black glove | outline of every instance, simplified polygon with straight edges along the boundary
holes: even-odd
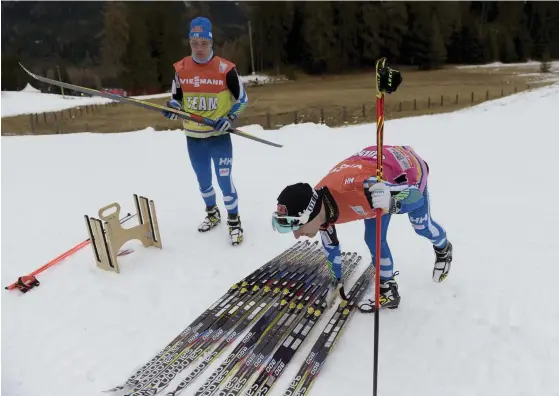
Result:
[[[380,68],[378,72],[379,75],[378,80],[378,84],[380,91],[390,94],[393,92],[395,92],[402,81],[402,77],[400,71],[391,68],[387,66],[383,66],[385,67]]]

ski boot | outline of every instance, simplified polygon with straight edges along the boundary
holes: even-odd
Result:
[[[439,283],[445,280],[450,270],[452,258],[453,248],[451,243],[447,242],[446,246],[442,249],[434,248],[436,256],[436,260],[433,271],[432,276],[433,281]]]
[[[219,209],[216,205],[212,207],[206,207],[206,217],[203,221],[198,227],[198,232],[206,232],[212,229],[216,226],[221,222],[221,218]]]
[[[229,235],[232,245],[239,245],[243,240],[243,230],[241,224],[240,218],[238,214],[229,214],[228,217],[227,222],[229,230]]]
[[[393,277],[399,274],[396,272],[391,279],[380,281],[380,292],[379,303],[381,309],[385,308],[394,309],[398,308],[401,299],[398,290],[398,286]],[[364,313],[371,313],[375,312],[375,285],[374,281],[369,286],[367,295],[359,302],[358,307],[359,310]]]

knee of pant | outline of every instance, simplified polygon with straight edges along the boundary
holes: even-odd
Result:
[[[413,227],[416,233],[417,234],[425,238],[429,238],[428,239],[432,238],[432,234],[425,224],[420,224],[422,225],[414,225]]]
[[[233,196],[236,194],[236,190],[234,186],[230,177],[222,176],[224,177],[219,176],[221,177],[218,177],[218,183],[221,190],[224,195],[228,195]]]
[[[381,259],[388,259],[392,260],[391,252],[388,244],[386,241],[382,241],[381,243],[380,250],[380,255]],[[373,259],[375,257],[375,253],[377,252],[372,252]]]
[[[213,189],[212,180],[211,178],[201,177],[203,178],[198,178],[198,180],[199,188],[202,193],[211,191]]]
[[[391,252],[388,243],[385,241],[381,241],[380,251],[380,255],[381,259],[386,258],[390,258],[388,259],[392,260]],[[369,249],[373,260],[375,259],[376,251],[376,244],[374,243],[369,245]]]

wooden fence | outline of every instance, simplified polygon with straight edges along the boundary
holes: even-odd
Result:
[[[50,112],[13,117],[2,118],[2,135],[27,134],[57,134],[81,132],[123,132],[151,127],[157,130],[173,129],[174,125],[155,112],[146,119],[134,123],[111,123],[112,118],[123,105],[118,103],[82,106],[55,112]],[[277,129],[286,125],[308,122],[324,124],[334,127],[375,121],[376,110],[374,100],[366,104],[328,107],[313,106],[286,112],[276,113],[264,112],[260,114],[242,115],[237,122],[238,127],[257,124],[266,129]],[[385,110],[387,119],[407,117],[422,114],[431,114],[451,111],[530,89],[530,85],[502,87],[499,91],[473,91],[466,95],[462,94],[433,96],[400,101],[398,95],[386,95]],[[103,119],[103,129],[97,121],[94,126],[92,118]],[[26,117],[28,121],[24,122],[22,117]]]
[[[28,114],[30,131],[35,134],[40,127],[46,125],[54,133],[58,134],[65,133],[66,126],[73,120],[90,114],[93,116],[102,114],[106,107],[104,106],[117,106],[119,103],[110,103],[106,104],[95,104],[71,108],[54,112],[34,113]]]
[[[238,121],[238,127],[257,124],[266,129],[276,129],[289,124],[295,124],[308,122],[324,124],[332,127],[369,122],[375,122],[376,114],[376,104],[372,101],[362,105],[327,107],[311,106],[304,109],[272,114],[268,112],[259,115],[241,116]],[[471,92],[466,96],[457,94],[453,95],[428,96],[423,98],[415,98],[411,100],[399,100],[397,95],[392,96],[387,95],[385,101],[385,113],[388,119],[407,117],[422,114],[432,114],[452,111],[520,92],[531,88],[529,84],[520,86],[501,88],[499,92],[491,92],[487,90],[483,92]]]

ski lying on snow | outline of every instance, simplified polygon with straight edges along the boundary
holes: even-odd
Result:
[[[290,302],[289,310],[280,318],[276,325],[270,332],[270,336],[263,339],[259,342],[249,356],[245,360],[243,364],[229,381],[224,388],[219,394],[219,396],[235,396],[239,395],[250,381],[253,375],[260,372],[261,369],[266,366],[268,359],[277,347],[281,345],[284,339],[293,328],[295,321],[300,315],[308,304],[310,299],[303,295]],[[314,292],[326,290],[327,295],[330,277],[325,277],[325,272],[318,284],[314,284]],[[253,395],[254,391],[254,384],[246,391],[245,395]]]
[[[326,296],[327,288],[313,303],[308,309],[304,316],[302,316],[268,362],[265,368],[258,377],[252,384],[250,389],[244,394],[248,396],[263,396],[269,393],[273,385],[281,375],[299,348],[304,342],[306,338],[319,320],[327,307]],[[353,268],[359,264],[361,257],[359,256],[355,262]]]
[[[299,241],[294,245],[277,256],[234,285],[189,325],[162,350],[155,356],[137,371],[122,384],[107,390],[103,392],[114,392],[122,390],[128,387],[132,387],[137,384],[136,380],[143,375],[155,364],[164,357],[177,351],[180,347],[182,342],[191,332],[195,332],[206,325],[208,321],[207,318],[215,319],[216,315],[228,307],[235,296],[251,285],[253,285],[260,279],[272,276],[277,272],[277,268],[287,260],[300,251],[305,251],[311,245],[307,242],[303,243]]]
[[[361,276],[356,282],[349,293],[348,301],[342,301],[339,305],[337,310],[332,316],[327,324],[294,378],[283,395],[286,396],[306,396],[324,364],[328,355],[348,320],[357,303],[367,288],[372,277],[373,271],[373,266],[369,265]]]
[[[199,396],[212,396],[231,375],[236,374],[228,382],[220,395],[227,391],[235,393],[240,391],[239,385],[232,391],[232,386],[237,380],[239,375],[246,374],[250,377],[249,366],[242,366],[246,368],[241,372],[234,373],[244,362],[256,361],[256,371],[261,366],[260,361],[272,353],[276,345],[280,343],[286,328],[274,337],[275,330],[279,327],[274,325],[279,322],[285,309],[289,307],[293,310],[293,305],[288,304],[295,296],[290,294],[280,302],[275,303],[273,307],[251,328],[249,332],[220,366],[212,374],[203,385],[194,395]],[[328,278],[319,278],[318,283],[322,286],[317,288],[312,285],[307,291],[314,290],[314,295],[309,299],[296,295],[296,300],[311,304],[318,298],[324,294],[323,289],[327,294],[329,283]],[[344,269],[344,277],[348,277],[358,263],[353,261],[356,255],[355,253]],[[185,388],[180,384],[171,395],[176,395],[178,391]],[[325,275],[325,267],[323,264],[320,268],[320,276]],[[264,349],[269,344],[272,348]],[[323,263],[326,257],[321,256]],[[239,382],[246,384],[246,380]],[[259,356],[261,351],[264,356]]]
[[[166,387],[177,375],[205,352],[227,335],[243,317],[250,314],[252,309],[256,308],[263,297],[261,290],[270,291],[264,286],[270,286],[266,278],[261,285],[256,285],[249,294],[235,301],[232,308],[213,323],[207,328],[202,328],[188,338],[174,358],[168,358],[155,365],[146,375],[138,380],[136,385],[125,394],[128,396],[148,396],[155,395]],[[283,280],[282,288],[291,283],[302,281],[303,277],[311,276],[316,269],[307,265],[293,265],[300,260],[307,264],[308,256],[318,255],[322,253],[317,249],[308,249],[303,251],[287,264],[288,268],[282,270],[279,278],[274,281]]]

